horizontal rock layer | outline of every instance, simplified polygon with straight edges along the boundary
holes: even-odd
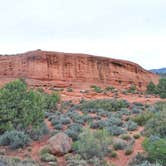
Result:
[[[158,76],[155,75],[144,69],[140,66],[134,63],[127,61],[101,57],[84,54],[76,54],[56,52],[51,52],[45,51],[37,50],[21,54],[13,55],[0,55],[0,76],[1,80],[9,78],[25,78],[29,80],[29,84],[39,86],[55,86],[59,87],[72,86],[80,86],[96,84],[99,85],[111,85],[123,88],[131,84],[135,84],[140,89],[144,90],[147,85],[150,81],[157,83],[158,81]]]

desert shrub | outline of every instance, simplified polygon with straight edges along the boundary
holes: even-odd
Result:
[[[62,123],[57,123],[59,124],[54,125],[54,129],[58,130],[62,130],[63,128],[63,127]]]
[[[66,131],[65,129],[65,133],[71,138],[72,138],[73,142],[74,141],[78,140],[78,137],[80,133],[77,131],[71,129],[67,129]]]
[[[129,89],[128,92],[131,93],[135,93],[136,91],[136,85],[132,84]]]
[[[114,151],[112,151],[110,155],[110,157],[115,158],[117,157],[117,153]]]
[[[129,166],[164,166],[162,165],[157,162],[156,161],[152,163],[153,162],[148,161],[144,154],[139,153],[130,161]]]
[[[39,92],[34,90],[28,90],[27,85],[23,82],[20,80],[16,80],[12,82],[5,85],[0,91],[0,131],[1,133],[6,131],[15,129],[18,130],[23,130],[25,131],[30,129],[31,128],[35,128],[39,126],[44,120],[44,110],[43,112],[44,106],[44,99],[43,95]]]
[[[157,92],[157,88],[155,84],[154,84],[151,80],[147,86],[147,90],[145,91],[149,94],[156,94]]]
[[[154,109],[157,111],[155,112],[164,111],[166,110],[166,102],[164,101],[162,102],[158,102],[154,105]]]
[[[157,88],[158,94],[159,94],[161,98],[166,98],[166,78],[161,78],[159,81],[158,86],[157,84]]]
[[[28,130],[27,133],[32,140],[38,140],[44,135],[48,134],[49,132],[49,130],[46,124],[44,123],[42,123],[39,127],[31,129],[28,133]]]
[[[141,126],[145,125],[147,121],[151,118],[152,118],[153,114],[152,112],[147,111],[145,112],[140,113],[142,114],[137,115],[131,119],[133,120],[133,121],[137,123],[137,124]]]
[[[128,131],[132,131],[136,130],[138,126],[137,123],[134,122],[130,120],[131,121],[126,122],[125,125]]]
[[[106,121],[102,120],[97,121],[93,122],[90,124],[90,128],[97,129],[102,129],[106,127],[107,125]]]
[[[121,139],[126,140],[130,140],[131,138],[131,136],[127,134],[123,134],[122,136],[121,134]]]
[[[120,118],[117,118],[112,116],[112,117],[107,120],[107,123],[110,127],[112,125],[121,126],[123,124]]]
[[[93,118],[90,116],[85,114],[81,116],[83,117],[82,118],[85,123],[87,122],[91,122]]]
[[[161,98],[166,98],[166,78],[161,78],[159,81],[159,83],[157,85],[156,87],[151,81],[148,85],[147,88],[147,93],[154,94],[159,94]]]
[[[61,123],[65,125],[72,123],[71,122],[70,118],[68,117],[61,117],[60,120]]]
[[[82,157],[78,154],[74,155],[69,155],[65,156],[66,162],[67,162],[67,166],[88,166],[88,164],[86,160],[82,159]]]
[[[93,131],[93,132],[88,129],[86,129],[83,131],[84,132],[80,134],[79,139],[78,141],[74,143],[74,147],[73,145],[75,151],[80,154],[83,158],[87,160],[88,159],[95,157],[95,156],[99,158],[103,158],[106,154],[108,151],[108,145],[110,144],[110,140],[111,140],[106,130],[101,130]]]
[[[91,88],[97,93],[101,93],[103,90],[102,91],[101,87],[94,85],[92,85]]]
[[[133,115],[134,114],[138,114],[142,112],[142,110],[137,107],[133,107],[132,110]]]
[[[139,139],[140,138],[140,134],[135,134],[133,135],[134,139]]]
[[[77,140],[79,135],[82,131],[82,126],[80,124],[74,123],[68,126],[68,129],[65,130],[65,132],[68,136],[72,138],[73,141],[76,141]]]
[[[107,91],[111,91],[115,89],[113,86],[109,86],[104,89]]]
[[[41,149],[39,153],[40,159],[42,161],[48,162],[52,161],[56,162],[54,161],[57,161],[55,156],[51,154],[50,153],[49,148],[45,147]]]
[[[118,135],[126,133],[126,132],[122,127],[114,126],[109,126],[111,127],[107,127],[108,132],[112,135],[118,136]]]
[[[29,143],[30,139],[28,135],[27,136],[24,132],[18,131],[14,131],[14,130],[12,131],[7,131],[2,135],[0,137],[0,145],[7,146],[8,146],[12,149],[22,148],[23,147]]]
[[[117,111],[121,109],[121,108],[125,108],[128,107],[128,103],[124,100],[120,100],[104,99],[96,99],[98,100],[93,100],[87,101],[81,104],[80,107],[81,111],[83,109],[103,109],[105,111]]]
[[[129,155],[133,153],[133,149],[132,146],[127,146],[125,149],[125,155]]]
[[[42,94],[44,98],[44,110],[48,112],[52,112],[57,110],[57,103],[59,102],[60,98],[59,94],[56,92],[54,92],[51,94],[42,93]]]
[[[39,166],[39,164],[34,161],[30,158],[23,160],[20,159],[15,157],[14,159],[14,157],[0,156],[0,162],[1,166]]]
[[[155,161],[153,162],[158,161],[160,163],[166,163],[166,139],[164,139],[154,136],[149,137],[151,138],[146,138],[143,143],[143,146],[145,150],[148,154],[148,158],[152,161]]]
[[[122,115],[130,115],[131,113],[129,109],[127,108],[121,108],[120,111]]]
[[[128,144],[124,141],[120,139],[117,140],[116,139],[113,145],[114,149],[117,150],[123,150],[127,145]]]
[[[165,111],[159,111],[161,112],[157,113],[146,123],[144,131],[145,135],[149,136],[152,135],[157,135],[163,138],[166,138],[166,115]]]
[[[67,92],[73,92],[73,89],[70,87],[68,87],[67,90]]]

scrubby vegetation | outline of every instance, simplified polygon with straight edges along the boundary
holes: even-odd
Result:
[[[107,154],[108,150],[108,146],[111,142],[111,138],[110,138],[108,133],[104,130],[98,130],[93,132],[88,129],[87,129],[83,131],[79,137],[79,139],[76,143],[75,141],[74,147],[73,145],[75,151],[81,155],[84,159],[89,159],[95,157],[95,156],[101,159]]]
[[[55,108],[56,108],[57,101],[59,100],[59,96],[55,94],[48,95],[38,90],[28,89],[27,85],[26,84],[23,80],[16,80],[12,82],[7,84],[1,89],[0,90],[0,123],[0,145],[7,145],[12,148],[17,148],[24,147],[30,140],[31,139],[37,140],[38,139],[44,134],[48,133],[48,130],[44,123],[44,119],[45,111],[51,110],[51,111]]]
[[[160,82],[156,85],[152,82],[150,82],[147,86],[147,93],[150,94],[157,94],[162,98],[166,98],[166,78],[162,78],[158,81]]]
[[[69,154],[65,154],[66,163],[70,166],[86,166],[90,165],[95,166],[109,166],[104,159],[111,158],[117,158],[113,160],[117,160],[120,155],[128,155],[135,154],[135,143],[145,137],[145,139],[142,145],[145,151],[144,158],[136,157],[136,161],[131,162],[131,166],[142,166],[155,164],[160,166],[164,166],[166,162],[166,146],[166,102],[160,102],[153,105],[145,105],[139,102],[130,103],[126,100],[110,99],[82,100],[76,104],[70,100],[60,102],[60,97],[56,92],[49,94],[45,94],[43,90],[38,89],[36,90],[28,88],[25,82],[21,80],[16,80],[3,87],[0,91],[0,145],[7,146],[12,149],[24,148],[26,146],[33,140],[38,140],[44,135],[50,133],[44,121],[51,125],[50,137],[60,132],[63,132],[71,138],[73,142],[72,149]],[[39,151],[39,157],[42,162],[47,163],[57,164],[57,157],[46,148]],[[102,93],[110,91],[112,92],[115,90],[112,86],[102,89],[94,86],[95,91],[98,93]],[[135,93],[137,90],[132,87],[130,93]],[[142,132],[139,131],[144,128]]]

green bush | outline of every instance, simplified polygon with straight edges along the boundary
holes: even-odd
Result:
[[[39,127],[31,129],[28,133],[27,131],[27,133],[32,140],[38,140],[44,135],[48,134],[49,132],[49,130],[46,124],[44,123],[42,123]]]
[[[147,121],[151,118],[152,118],[153,114],[152,112],[147,111],[145,112],[140,113],[142,114],[137,115],[131,119],[133,120],[133,121],[137,123],[137,124],[141,126],[145,125]]]
[[[118,139],[118,141],[117,139],[113,145],[114,149],[117,150],[123,150],[127,145],[125,141]]]
[[[156,87],[151,81],[148,85],[147,88],[147,93],[154,94],[159,94],[161,98],[166,98],[166,78],[161,78],[159,81],[158,85]]]
[[[51,94],[42,93],[43,99],[44,97],[44,103],[43,101],[44,106],[44,110],[47,112],[52,112],[57,110],[57,103],[59,102],[60,98],[59,94],[56,92],[54,92]]]
[[[159,94],[161,98],[166,98],[166,78],[161,78],[159,81],[159,82],[157,86],[158,94]]]
[[[78,141],[74,143],[74,147],[73,145],[75,151],[80,154],[83,158],[87,160],[96,156],[96,157],[101,159],[107,154],[108,150],[108,146],[111,142],[110,143],[111,139],[107,132],[104,130],[90,131],[89,129],[85,129],[83,132],[83,133],[80,134],[79,139]]]
[[[101,93],[103,90],[102,91],[101,87],[94,85],[92,85],[91,88],[97,93]]]
[[[7,84],[1,89],[0,90],[0,133],[2,133],[8,130],[14,130],[12,129],[21,130],[28,130],[28,129],[37,127],[44,121],[44,117],[43,104],[44,102],[42,94],[40,92],[32,90],[28,90],[26,84],[20,80],[16,80],[12,82]]]
[[[162,138],[166,138],[166,111],[160,111],[157,113],[150,119],[149,120],[146,124],[145,127],[144,132],[146,136],[155,135],[157,135]]]
[[[126,124],[125,125],[128,131],[132,131],[136,130],[138,126],[137,127],[137,123],[134,122],[130,120],[131,121],[126,122]]]
[[[147,88],[146,92],[149,94],[156,94],[157,93],[157,89],[155,84],[151,81],[147,86]]]
[[[155,162],[156,161],[160,162],[158,163],[164,163],[162,164],[166,163],[166,139],[164,139],[157,137],[151,136],[150,138],[146,138],[143,143],[143,146],[145,150],[148,154],[148,156],[150,160]]]
[[[81,110],[86,109],[94,109],[98,110],[99,109],[103,109],[105,111],[118,111],[122,108],[124,108],[128,107],[128,103],[124,100],[120,100],[106,99],[96,99],[98,100],[94,100],[86,101],[80,105],[80,108]]]
[[[129,89],[128,92],[131,93],[135,93],[136,91],[136,85],[134,84],[132,84]]]
[[[7,146],[8,146],[12,149],[22,148],[23,147],[28,144],[30,140],[29,136],[27,136],[24,132],[18,131],[8,131],[6,132],[2,135],[0,137],[0,145]]]
[[[49,148],[45,147],[41,149],[39,153],[40,159],[41,161],[48,162],[52,161],[56,162],[57,161],[55,156],[51,154],[50,153]]]
[[[119,136],[118,135],[126,133],[126,132],[122,127],[114,126],[114,125],[107,128],[107,129],[110,134],[115,136]]]

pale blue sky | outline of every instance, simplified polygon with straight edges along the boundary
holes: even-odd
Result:
[[[136,62],[148,69],[162,67],[166,67],[166,0],[0,0],[0,54],[7,54],[23,52],[30,50],[38,49],[54,51],[75,52],[86,53],[115,58],[126,59]]]

